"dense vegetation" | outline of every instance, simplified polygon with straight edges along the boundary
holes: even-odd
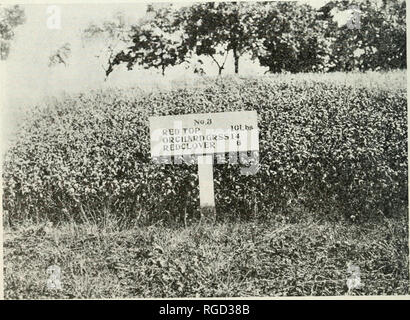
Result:
[[[110,90],[92,92],[50,102],[48,106],[28,114],[28,119],[21,127],[15,142],[6,155],[4,166],[4,206],[8,222],[13,223],[22,220],[100,220],[103,212],[108,212],[122,223],[151,223],[161,220],[178,223],[198,217],[197,166],[185,164],[176,165],[155,163],[150,159],[148,117],[154,115],[250,110],[257,110],[260,132],[259,172],[252,176],[240,175],[240,165],[224,164],[215,165],[214,173],[216,201],[219,219],[262,219],[279,214],[293,218],[300,217],[303,212],[331,219],[349,218],[357,220],[387,216],[405,215],[407,211],[407,125],[406,92],[404,88],[373,88],[325,79],[306,81],[289,78],[207,79],[195,86],[149,93],[136,89],[132,91]]]

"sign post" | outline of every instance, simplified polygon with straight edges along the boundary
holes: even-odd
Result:
[[[257,111],[240,111],[238,112],[227,112],[200,114],[191,114],[171,116],[150,117],[151,157],[156,158],[173,158],[175,164],[177,157],[181,156],[186,157],[197,156],[200,202],[201,219],[214,220],[216,216],[214,192],[213,170],[214,154],[234,154],[233,159],[238,159],[237,154],[249,151],[259,151],[259,133],[257,123]]]
[[[201,218],[206,218],[213,221],[216,216],[215,202],[214,193],[213,168],[213,159],[212,155],[207,155],[203,156],[198,156],[198,174],[199,184],[200,206]]]

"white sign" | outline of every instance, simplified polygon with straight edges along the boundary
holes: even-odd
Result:
[[[227,112],[215,113],[152,117],[149,118],[150,125],[151,153],[151,157],[186,155],[194,154],[198,155],[220,153],[234,152],[255,151],[259,151],[259,133],[257,123],[257,115],[256,111],[241,111],[239,112]]]

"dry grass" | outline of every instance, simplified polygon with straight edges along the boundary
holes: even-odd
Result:
[[[113,227],[99,227],[95,225],[66,223],[56,227],[38,226],[22,226],[5,232],[5,299],[52,298],[124,298],[147,297],[220,297],[326,295],[403,295],[409,293],[408,250],[407,221],[387,220],[382,222],[357,225],[352,223],[307,222],[291,224],[286,222],[244,223],[226,223],[213,226],[207,225],[173,229],[160,225],[123,230]],[[348,262],[360,267],[362,287],[349,292],[346,283],[348,276]],[[51,264],[61,267],[62,290],[47,289],[48,276],[46,270]]]

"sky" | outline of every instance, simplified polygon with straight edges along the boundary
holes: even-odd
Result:
[[[96,85],[96,82],[103,81],[102,72],[95,72],[96,68],[103,70],[94,57],[96,53],[88,48],[83,48],[81,41],[81,30],[88,26],[91,22],[98,23],[106,19],[110,19],[115,12],[120,11],[126,12],[128,16],[136,18],[143,16],[145,11],[145,5],[112,5],[108,4],[98,5],[58,5],[61,15],[61,27],[50,29],[47,24],[53,20],[48,20],[52,12],[46,10],[50,7],[46,5],[23,5],[26,16],[26,23],[16,29],[16,33],[8,59],[3,63],[6,76],[6,91],[15,99],[27,95],[31,95],[35,98],[44,95],[53,94],[61,89],[71,91],[84,87]],[[51,69],[48,65],[48,60],[51,53],[67,42],[71,44],[72,53],[67,67],[60,65]]]

